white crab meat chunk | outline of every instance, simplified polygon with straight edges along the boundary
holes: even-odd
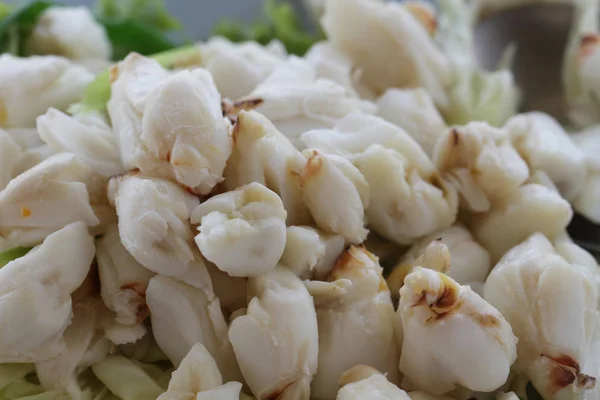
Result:
[[[456,190],[440,177],[428,156],[413,139],[401,128],[390,123],[379,117],[363,114],[352,114],[347,116],[332,129],[312,130],[302,135],[302,139],[308,147],[321,153],[340,155],[351,161],[362,174],[369,185],[370,195],[365,215],[372,229],[385,238],[400,244],[411,244],[417,239],[443,228],[449,227],[454,221],[458,207],[458,198]]]
[[[72,60],[93,61],[109,61],[111,57],[112,47],[105,29],[94,17],[90,9],[84,6],[71,7],[53,6],[43,11],[39,17],[27,44],[30,51],[35,54],[51,54],[63,56]]]
[[[287,55],[284,47],[279,41],[275,40],[264,46],[252,41],[234,43],[222,37],[217,36],[210,39],[205,43],[199,44],[203,66],[212,76],[216,86],[222,96],[231,99],[238,99],[251,93],[260,83],[264,81],[275,68],[284,61]]]
[[[368,232],[365,226],[365,210],[368,206],[370,194],[369,185],[363,175],[351,162],[340,156],[333,154],[322,154],[315,150],[306,150],[307,161],[300,177],[303,190],[304,199],[318,227],[327,233],[342,235],[348,243],[360,244],[366,239]]]
[[[189,220],[192,211],[199,203],[199,199],[171,181],[134,174],[112,177],[108,190],[111,203],[115,206],[119,219],[118,224],[120,237],[123,245],[138,263],[155,273],[178,278],[196,287],[212,290],[209,275],[201,256],[193,244],[193,232]]]
[[[581,191],[572,203],[575,210],[596,223],[600,223],[600,162],[597,155],[600,150],[600,126],[596,125],[576,133],[571,136],[576,145],[584,152],[587,168],[587,174]]]
[[[20,362],[39,362],[46,361],[63,353],[67,347],[63,335],[70,324],[73,315],[71,294],[83,283],[89,271],[95,252],[94,242],[84,222],[75,222],[47,236],[43,243],[21,257],[0,268],[0,319],[11,322],[0,324],[0,363]]]
[[[421,147],[427,154],[431,156],[436,142],[447,130],[447,126],[439,112],[435,106],[431,97],[427,91],[422,88],[410,89],[401,89],[393,88],[386,91],[377,101],[378,109],[377,115],[405,130]]]
[[[240,399],[242,386],[241,382],[229,381],[223,385],[223,378],[217,364],[210,353],[202,343],[196,343],[187,354],[179,366],[173,373],[168,386],[167,391],[159,396],[157,400],[236,400]]]
[[[315,302],[319,327],[319,364],[311,388],[311,399],[332,399],[338,389],[338,382],[345,370],[359,364],[370,365],[386,374],[387,379],[393,383],[397,383],[399,352],[394,330],[394,307],[377,258],[362,246],[350,246],[338,259],[326,282],[310,281],[305,283]]]
[[[312,218],[303,198],[301,184],[299,177],[306,162],[305,156],[291,144],[289,140],[263,115],[255,111],[240,111],[234,130],[234,146],[224,174],[225,178],[223,185],[228,191],[253,182],[257,182],[265,186],[279,195],[287,212],[287,217],[286,221],[288,225],[308,225],[312,224]]]
[[[530,112],[532,113],[521,114],[511,118],[504,127],[509,133],[514,146],[527,163],[532,171],[544,171],[563,196],[569,200],[574,199],[580,192],[584,185],[587,169],[585,152],[576,145],[571,137],[553,117],[540,112]]]
[[[398,295],[398,290],[402,285],[404,278],[410,271],[414,265],[418,265],[443,272],[460,284],[465,285],[478,282],[483,283],[492,267],[489,253],[482,245],[477,242],[467,228],[460,224],[456,224],[448,228],[431,234],[414,244],[402,257],[392,271],[387,279],[394,297]],[[448,259],[441,262],[429,261],[436,265],[444,265],[444,268],[431,267],[429,263],[421,264],[423,256],[427,256],[432,249],[431,245],[434,240],[447,247],[447,251],[437,251],[433,253]]]
[[[507,250],[526,239],[535,232],[541,232],[549,238],[554,239],[563,234],[573,214],[570,204],[555,191],[539,184],[527,184],[520,187],[510,195],[495,204],[489,212],[473,216],[469,223],[470,228],[478,242],[489,251],[492,262],[496,262]]]
[[[201,68],[180,71],[170,75],[155,61],[133,53],[111,70],[112,88],[108,109],[114,131],[118,138],[122,161],[127,169],[139,169],[142,173],[176,180],[195,193],[204,195],[210,193],[218,183],[222,181],[224,168],[232,149],[231,124],[222,114],[221,97],[209,72]]]
[[[382,374],[381,372],[370,366],[364,365],[357,365],[345,371],[339,381],[341,387],[337,394],[336,400],[360,400],[364,399],[381,400],[414,400],[404,391],[388,380],[386,375]]]
[[[122,244],[117,224],[113,224],[109,227],[104,235],[96,241],[96,254],[102,299],[107,308],[116,314],[115,318],[116,322],[126,325],[134,325],[143,321],[149,315],[146,303],[146,290],[149,282],[155,274],[137,262]]]
[[[36,363],[36,370],[37,376],[45,390],[65,391],[74,399],[82,399],[83,392],[77,379],[78,375],[92,365],[104,358],[112,348],[112,343],[103,335],[101,315],[103,310],[103,304],[96,299],[89,297],[73,305],[73,317],[72,321],[65,331],[63,337],[65,345],[65,350],[55,357],[48,360]]]
[[[195,241],[203,255],[220,269],[232,276],[249,277],[258,275],[274,268],[283,253],[286,240],[286,212],[279,196],[259,183],[251,183],[235,190],[215,196],[196,207],[191,216],[192,223],[200,224]]]
[[[459,188],[464,208],[474,212],[483,212],[488,211],[493,203],[513,192],[529,178],[530,171],[526,163],[512,145],[508,131],[493,127],[483,122],[472,122],[464,126],[454,127],[447,130],[436,144],[433,155],[433,161],[441,174],[455,181]]]
[[[286,231],[286,243],[280,263],[291,269],[300,279],[312,279],[325,280],[333,268],[336,261],[345,249],[345,240],[343,236],[334,234],[326,234],[319,230],[308,226],[289,226]]]
[[[304,149],[303,143],[300,139],[301,134],[310,129],[331,128],[343,117],[353,112],[357,112],[373,114],[376,110],[374,103],[349,94],[346,88],[328,79],[319,78],[315,67],[308,61],[291,55],[286,62],[280,65],[251,93],[240,100],[252,100],[258,103],[256,110],[264,115],[299,149]]]
[[[14,246],[30,246],[40,244],[47,235],[58,230],[71,222],[82,221],[90,228],[98,229],[114,216],[106,197],[106,178],[94,172],[92,168],[71,153],[61,153],[52,156],[11,180],[0,193],[0,234]]]
[[[83,161],[90,165],[97,172],[108,177],[126,172],[121,162],[117,139],[105,117],[97,112],[82,114],[77,114],[71,117],[51,107],[45,114],[37,118],[37,128],[40,138],[55,152],[69,152],[74,154]]]
[[[229,338],[232,344],[244,378],[257,400],[278,399],[309,399],[311,380],[317,369],[319,338],[316,313],[312,298],[300,279],[290,270],[282,266],[260,275],[249,279],[249,296],[252,296],[246,312],[233,320],[229,330]]]
[[[517,340],[508,322],[499,311],[474,292],[467,286],[462,286],[445,274],[429,269],[417,267],[405,278],[404,285],[400,291],[400,301],[396,317],[401,320],[403,336],[400,364],[400,371],[404,376],[403,384],[438,395],[446,394],[459,386],[475,391],[490,392],[502,386],[506,381],[517,354]]]
[[[81,98],[87,85],[94,80],[94,74],[62,57],[52,56],[35,56],[22,58],[7,53],[0,55],[0,128],[35,128],[37,116],[44,114],[51,107],[63,110]]]
[[[149,282],[147,293],[147,302],[150,313],[154,337],[158,345],[165,353],[176,367],[180,366],[188,353],[196,343],[202,343],[215,360],[226,380],[241,380],[240,370],[234,354],[232,346],[227,336],[228,325],[221,310],[219,299],[212,294],[191,286],[174,278],[158,275]]]
[[[419,19],[406,8],[398,4],[366,0],[329,0],[326,5],[322,23],[323,28],[332,44],[350,57],[354,65],[362,70],[362,82],[376,94],[383,94],[389,87],[408,88],[423,87],[430,93],[438,106],[444,108],[448,102],[446,91],[453,82],[454,75],[449,59],[437,46]]]
[[[485,284],[484,297],[500,311],[511,325],[518,340],[518,356],[514,367],[516,372],[529,378],[536,389],[545,398],[572,398],[582,391],[594,387],[597,378],[581,372],[588,357],[598,318],[598,289],[596,277],[587,266],[568,262],[542,233],[536,233],[507,252],[493,269]]]

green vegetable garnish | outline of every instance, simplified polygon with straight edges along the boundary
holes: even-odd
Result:
[[[14,8],[14,7],[8,4],[4,3],[0,3],[0,19],[3,19],[11,13]]]
[[[164,0],[98,0],[95,9],[95,15],[98,22],[104,26],[113,47],[113,60],[120,60],[131,52],[137,52],[143,55],[148,55],[175,48],[176,44],[169,39],[167,33],[181,28],[181,24],[167,12]],[[26,46],[28,38],[42,14],[47,8],[61,4],[51,1],[33,1],[17,9],[0,2],[0,52],[8,52],[22,56],[29,55]]]
[[[242,26],[237,22],[229,20],[222,20],[218,22],[213,31],[213,34],[218,35],[225,37],[234,42],[240,42],[244,41],[249,40],[249,35],[247,31],[247,27]]]
[[[266,44],[275,39],[280,40],[284,45],[290,54],[300,55],[304,55],[309,48],[315,43],[324,39],[323,33],[314,34],[310,34],[303,28],[300,20],[291,4],[286,2],[279,3],[274,0],[267,0],[265,4],[264,13],[265,15],[264,19],[248,26],[234,21],[226,20],[222,21],[215,27],[214,34],[223,36],[234,42],[253,40],[262,44]]]
[[[106,357],[91,367],[92,371],[101,382],[113,393],[123,400],[136,400],[155,399],[165,391],[148,375],[144,369],[134,362],[124,357],[117,355],[111,355]]]
[[[161,32],[167,32],[181,29],[181,23],[173,16],[168,12],[164,0],[98,0],[93,11],[99,19],[110,20],[135,20],[155,29]]]
[[[167,12],[164,0],[99,0],[95,7],[95,15],[99,22],[104,25],[113,47],[113,61],[121,60],[131,52],[135,52],[145,55],[153,54],[175,48],[176,46],[165,34],[169,32],[180,29],[181,25],[172,15]]]
[[[168,39],[159,31],[153,28],[135,20],[126,20],[122,21],[114,20],[100,20],[105,28],[113,48],[113,60],[120,60],[124,58],[131,52],[136,52],[144,55],[148,55],[164,51],[175,48],[175,44]]]
[[[72,108],[83,113],[95,111],[104,112],[111,95],[110,76],[108,70],[99,74],[94,81],[87,86],[82,101]],[[190,45],[152,55],[150,58],[155,60],[164,67],[169,69],[177,67],[184,67],[188,65],[200,64],[200,54],[196,45]]]
[[[13,382],[8,386],[2,390],[2,399],[16,399],[27,398],[35,396],[43,393],[44,389],[41,385],[28,382],[26,379],[21,379]],[[59,393],[54,393],[55,396]]]
[[[31,247],[16,247],[0,253],[0,268],[4,267],[8,263],[25,255],[31,250]]]
[[[32,364],[0,364],[0,391],[6,387],[13,382],[26,377],[30,373],[35,371],[35,366]]]
[[[26,39],[34,28],[41,14],[55,3],[48,1],[34,1],[20,7],[14,8],[2,3],[0,7],[0,53],[7,52],[19,55],[26,55]]]

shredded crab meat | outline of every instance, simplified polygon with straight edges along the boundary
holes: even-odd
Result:
[[[36,1],[18,8],[0,3],[0,400],[590,400],[600,398],[600,265],[581,245],[600,247],[591,239],[583,243],[570,219],[575,215],[600,223],[600,26],[597,0],[439,0],[435,7],[430,0],[303,0],[320,28],[308,34],[285,0],[268,1],[265,20],[245,27],[239,21],[217,25],[221,36],[173,49],[165,32],[178,25],[164,1],[99,1],[95,10]],[[522,76],[514,77],[515,46],[508,46],[495,70],[483,70],[476,61],[476,28],[483,18],[539,3],[569,3],[575,8],[563,64],[564,119],[536,111],[520,113]]]

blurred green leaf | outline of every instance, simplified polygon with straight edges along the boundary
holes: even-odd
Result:
[[[113,47],[113,60],[117,61],[122,59],[132,52],[137,52],[145,56],[175,48],[175,44],[167,37],[166,33],[181,29],[181,23],[167,11],[165,0],[98,0],[94,8],[96,17],[100,23],[104,25]]]
[[[99,20],[104,26],[113,48],[113,60],[120,60],[124,58],[131,52],[136,52],[144,55],[148,55],[172,49],[177,46],[171,41],[161,32],[143,23],[136,20],[126,20],[122,21],[116,20]]]
[[[175,44],[166,36],[166,32],[180,29],[181,25],[167,10],[164,0],[98,0],[95,7],[97,21],[103,25],[113,46],[113,59],[119,60],[134,51],[144,55],[148,55],[174,48]],[[5,16],[0,21],[0,52],[11,52],[20,55],[27,55],[24,46],[29,35],[36,24],[41,14],[49,7],[58,4],[52,1],[32,1],[23,6],[15,8],[0,2],[0,14]]]
[[[304,55],[309,48],[315,43],[324,39],[323,33],[313,34],[306,32],[303,28],[300,20],[291,3],[287,2],[278,2],[275,0],[266,0],[264,7],[264,18],[248,26],[241,23],[229,20],[223,20],[217,24],[214,30],[214,34],[223,36],[234,42],[239,42],[249,40],[253,40],[265,45],[276,38],[284,44],[289,54]]]
[[[0,14],[4,15],[0,21],[0,53],[5,52],[9,52],[20,55],[25,55],[25,44],[27,38],[36,24],[41,14],[49,7],[56,4],[50,1],[33,1],[16,8],[13,8],[3,3],[0,9]]]
[[[99,19],[118,20],[134,20],[144,24],[162,32],[172,31],[181,29],[181,23],[172,15],[168,11],[164,0],[98,0],[95,6],[95,14]]]
[[[301,25],[299,20],[296,16],[293,6],[289,3],[277,3],[276,0],[266,0],[265,12],[268,20],[273,24],[275,31],[285,34],[293,33],[301,30]]]
[[[10,249],[0,253],[0,268],[4,267],[4,266],[10,262],[27,254],[31,249],[31,247],[17,247]]]
[[[46,1],[34,1],[15,9],[0,22],[0,30],[6,29],[10,26],[16,24],[27,24],[34,25],[43,11],[49,7],[56,4],[54,2]]]
[[[14,8],[14,7],[6,3],[2,2],[0,2],[0,20],[5,18],[5,17],[11,13]]]
[[[7,30],[6,35],[6,40],[5,45],[2,52],[9,53],[15,55],[19,55],[20,51],[20,46],[22,42],[19,33],[19,29],[16,27],[12,27]]]
[[[122,14],[121,8],[119,5],[120,2],[117,0],[98,0],[94,7],[94,11],[95,15],[99,18],[122,18],[121,14]]]
[[[225,37],[232,41],[237,42],[241,42],[249,39],[249,33],[247,29],[243,26],[233,21],[227,20],[222,20],[217,23],[212,32],[216,35]]]

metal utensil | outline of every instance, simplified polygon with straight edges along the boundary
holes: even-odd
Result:
[[[561,81],[562,62],[574,13],[574,6],[563,4],[547,4],[526,6],[497,14],[486,19],[477,26],[475,33],[475,51],[477,60],[485,69],[494,69],[507,45],[514,42],[517,46],[513,69],[515,80],[522,90],[523,98],[522,111],[544,111],[564,123],[566,119],[565,111],[566,107]],[[576,243],[600,259],[600,227],[581,215],[575,215],[568,228],[568,233]]]

